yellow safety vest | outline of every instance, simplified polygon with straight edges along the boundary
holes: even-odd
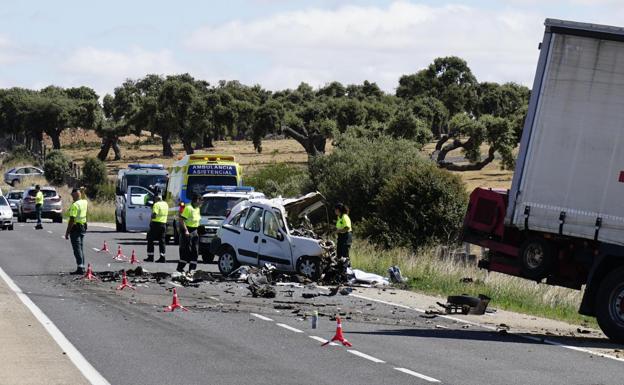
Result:
[[[73,217],[75,223],[80,224],[87,224],[87,209],[88,203],[86,199],[80,199],[74,202],[73,202],[69,209],[69,217]]]
[[[152,208],[152,213],[156,215],[153,217],[152,222],[160,223],[164,223],[163,224],[167,222],[168,211],[169,209],[168,204],[164,201],[155,202]]]
[[[344,214],[342,216],[337,219],[336,226],[337,229],[340,230],[345,228],[347,227],[350,229],[347,231],[351,232],[352,228],[351,221],[348,215]]]
[[[185,205],[184,210],[181,215],[184,220],[185,226],[195,228],[199,227],[201,216],[199,207],[195,208],[191,204]]]
[[[35,198],[35,202],[38,206],[38,204],[43,204],[44,202],[44,196],[42,192],[40,191],[36,193]]]

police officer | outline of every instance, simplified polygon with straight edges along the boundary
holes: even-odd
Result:
[[[39,229],[37,230],[43,229],[42,222],[42,213],[44,201],[44,196],[40,188],[40,185],[36,185],[35,188],[35,207],[37,219],[37,223],[35,227],[35,229]]]
[[[349,211],[348,207],[341,203],[337,203],[335,206],[335,213],[337,217],[336,227],[337,237],[337,257],[340,259],[344,257],[348,267],[349,264],[349,252],[352,242],[352,228],[351,221],[348,215]]]
[[[154,199],[154,203],[152,207],[152,211],[150,227],[148,234],[147,257],[144,261],[149,262],[154,262],[154,242],[158,241],[159,246],[160,258],[155,262],[162,263],[166,262],[165,255],[166,250],[165,241],[166,225],[169,207],[167,203],[162,200],[162,194],[157,190]]]
[[[179,248],[180,260],[176,270],[182,274],[187,263],[189,264],[189,274],[195,270],[197,265],[199,238],[198,229],[201,217],[200,210],[201,196],[197,194],[193,194],[191,204],[185,205],[184,209],[179,216],[179,229],[180,239]]]
[[[79,189],[75,188],[71,191],[71,195],[74,201],[68,210],[69,220],[65,235],[65,239],[71,239],[71,243],[74,255],[77,265],[77,270],[70,274],[84,274],[84,252],[83,248],[84,242],[84,238],[87,228],[87,208],[88,204],[82,193]]]

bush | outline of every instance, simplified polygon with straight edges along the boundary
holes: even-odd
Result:
[[[65,156],[60,150],[52,150],[48,155],[44,163],[44,170],[45,176],[49,183],[53,185],[58,186],[63,184],[66,177],[70,175],[71,168],[70,165],[70,159]]]
[[[107,182],[105,183],[101,183],[97,185],[93,188],[92,198],[99,202],[109,202],[115,200],[115,183],[111,182]],[[87,189],[88,196],[90,189]]]
[[[385,247],[405,246],[415,250],[429,243],[436,242],[448,243],[457,240],[466,210],[468,196],[460,177],[437,167],[434,163],[424,159],[416,159],[414,163],[403,172],[394,176],[381,190],[374,201],[375,212],[361,224],[361,233],[374,242]]]
[[[349,206],[351,210],[351,218],[357,220],[370,215],[376,209],[373,200],[393,175],[404,172],[410,165],[420,159],[420,146],[412,141],[391,138],[386,136],[382,136],[378,138],[358,138],[351,136],[343,136],[337,141],[337,146],[331,154],[326,156],[313,158],[310,163],[310,173],[316,187],[326,198],[331,204],[342,202]]]
[[[263,193],[268,197],[275,197],[280,195],[286,197],[291,197],[304,194],[312,190],[311,182],[308,174],[305,169],[295,166],[282,163],[275,163],[266,166],[258,170],[245,179],[245,184],[253,187],[258,191]]]
[[[107,172],[106,166],[104,162],[96,158],[87,158],[82,169],[82,178],[81,182],[87,189],[87,195],[92,199],[100,199],[105,197],[101,195],[106,195],[106,191],[108,187]],[[113,194],[114,196],[114,189]]]
[[[24,164],[24,163],[29,164],[34,164],[36,161],[31,152],[23,145],[18,145],[9,151],[8,155],[3,159],[2,163],[3,165]]]
[[[399,110],[389,123],[387,131],[392,137],[407,139],[417,141],[420,145],[424,145],[432,139],[433,135],[431,131],[423,120],[416,118],[412,111],[408,109],[404,110]]]

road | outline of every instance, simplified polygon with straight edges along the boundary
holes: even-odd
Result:
[[[352,296],[303,298],[300,293],[319,289],[277,286],[278,296],[274,299],[251,298],[245,285],[231,282],[207,282],[195,287],[178,287],[181,303],[191,308],[189,312],[164,313],[162,308],[171,302],[171,283],[140,282],[136,290],[115,291],[118,282],[84,282],[65,274],[75,268],[69,242],[63,239],[64,225],[45,223],[45,230],[34,230],[31,222],[9,231],[0,232],[0,266],[110,384],[421,384],[439,383],[454,384],[622,384],[624,376],[624,363],[533,341],[512,335],[505,335],[439,317],[433,320],[421,317],[421,313]],[[144,234],[116,233],[108,228],[91,226],[86,238],[87,259],[98,273],[132,267],[127,263],[114,262],[110,255],[93,252],[106,240],[113,250],[120,244],[126,254],[135,247],[140,258],[144,257]],[[343,313],[343,329],[354,347],[332,346],[321,347],[321,340],[334,335],[335,323],[328,318],[334,313]],[[177,256],[177,247],[169,246],[167,264],[142,264],[146,270],[173,272]],[[311,322],[303,316],[314,308],[321,313],[319,328],[311,330]],[[199,269],[216,271],[215,265],[202,264]]]

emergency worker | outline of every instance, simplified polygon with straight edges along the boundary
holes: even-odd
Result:
[[[84,238],[87,228],[87,209],[88,203],[81,190],[74,188],[71,193],[71,195],[74,201],[68,211],[69,219],[65,235],[65,239],[70,239],[77,266],[77,270],[70,274],[84,274],[85,272],[84,268],[85,264],[84,257]]]
[[[179,248],[180,260],[176,270],[182,274],[187,263],[189,264],[189,273],[192,273],[197,267],[198,252],[199,238],[198,229],[201,217],[200,210],[201,196],[197,194],[193,194],[191,204],[185,205],[183,210],[179,215],[179,231],[180,237]]]
[[[352,228],[351,221],[348,215],[349,211],[348,207],[341,203],[337,203],[335,206],[335,213],[337,217],[336,227],[337,237],[337,257],[340,259],[344,257],[348,267],[350,265],[349,260],[349,252],[352,242]]]
[[[44,197],[43,193],[40,188],[40,185],[36,185],[35,188],[35,206],[37,221],[37,225],[36,223],[35,229],[39,229],[37,230],[43,229],[42,222],[42,213],[44,201]]]
[[[158,263],[162,263],[166,262],[165,254],[166,250],[165,242],[166,228],[169,207],[167,203],[162,200],[162,195],[158,191],[154,197],[154,203],[152,207],[152,212],[149,232],[148,233],[147,258],[143,261],[150,262],[154,262],[154,242],[158,241],[160,257],[156,262]]]

